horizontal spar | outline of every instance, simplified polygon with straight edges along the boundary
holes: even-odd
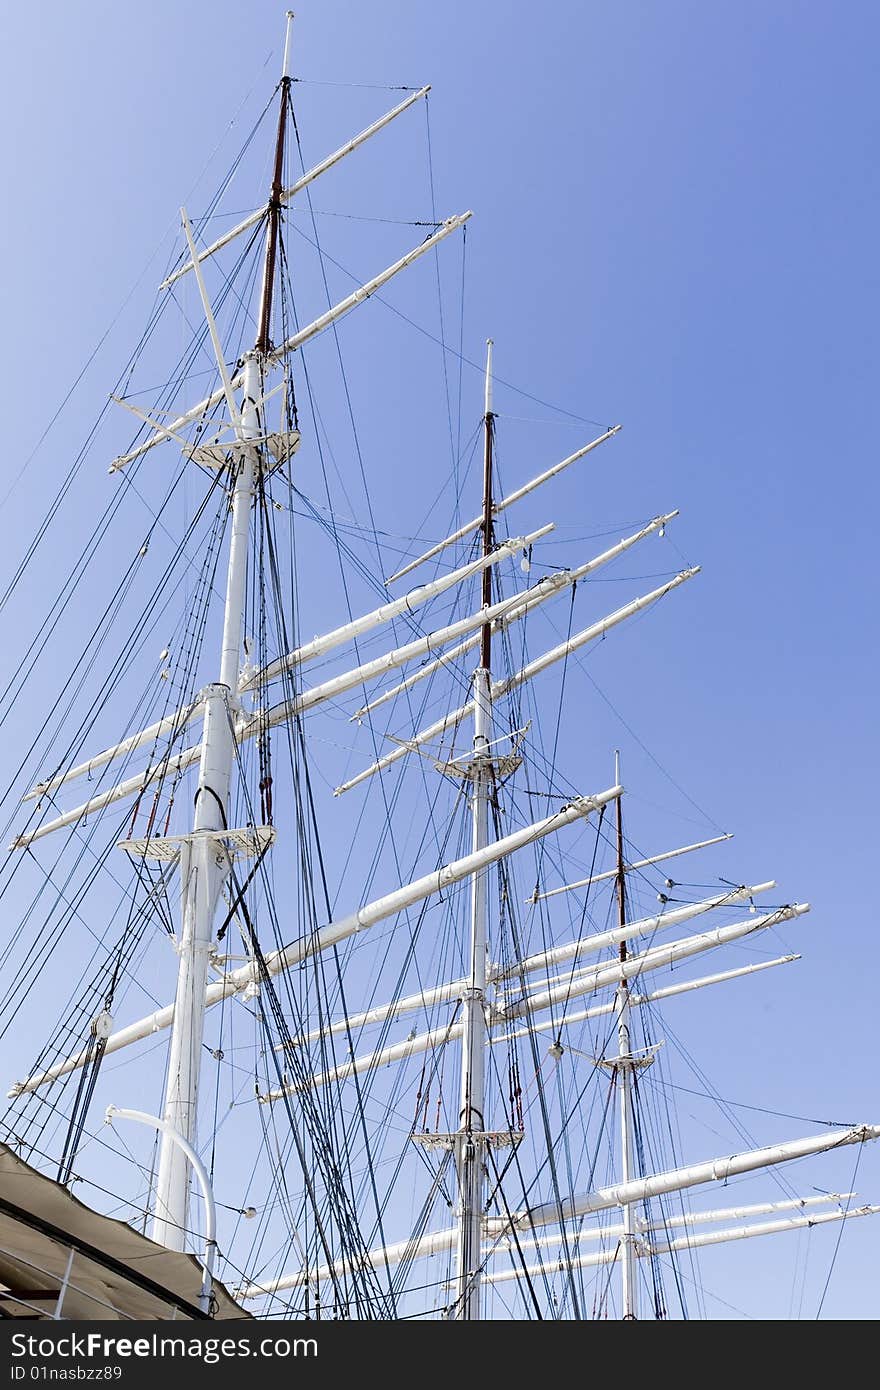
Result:
[[[273,1102],[288,1094],[293,1094],[312,1088],[316,1089],[345,1079],[356,1074],[360,1075],[377,1070],[381,1067],[448,1044],[462,1035],[464,1025],[452,1023],[435,1029],[428,1033],[409,1038],[337,1066],[327,1071],[313,1075],[301,1083],[291,1082],[260,1097],[262,1102]]]
[[[274,365],[279,363],[289,354],[302,346],[371,296],[392,278],[424,255],[446,237],[463,226],[472,216],[472,210],[445,219],[438,230],[384,271],[354,291],[349,296],[327,311],[306,328],[296,332],[270,354],[268,362]]]
[[[645,918],[631,920],[622,926],[565,943],[525,958],[514,966],[507,967],[491,978],[498,980],[529,973],[615,945],[630,938],[650,935],[665,930],[720,907],[736,905],[773,889],[776,885],[773,880],[753,885],[741,885],[697,902],[683,905]]]
[[[755,1216],[769,1215],[784,1211],[802,1211],[834,1203],[842,1204],[856,1196],[854,1192],[841,1193],[824,1193],[808,1197],[801,1197],[707,1210],[672,1213],[658,1221],[647,1221],[639,1215],[634,1222],[637,1233],[663,1232],[670,1228],[717,1223],[726,1220],[743,1220]],[[572,1241],[594,1240],[620,1236],[627,1232],[623,1225],[585,1226],[579,1224],[577,1230],[567,1232],[543,1230],[540,1237],[518,1237],[515,1244],[511,1236],[502,1237],[486,1254],[489,1258],[506,1255],[518,1248],[549,1246],[561,1243],[563,1238]]]
[[[37,784],[23,796],[22,801],[36,799],[56,790],[63,785],[81,776],[89,776],[117,757],[123,757],[166,735],[180,731],[196,718],[202,708],[202,699],[196,699],[191,705],[176,711],[135,734],[131,735],[112,747],[97,754],[88,760],[65,772],[57,774],[43,782]]]
[[[624,873],[631,873],[681,856],[685,854],[728,841],[734,837],[730,832],[709,839],[684,846],[623,865]],[[596,883],[618,878],[618,869],[614,868],[589,877],[542,892],[535,891],[525,902],[536,903],[564,893],[588,887]]]
[[[426,97],[430,90],[430,86],[426,86],[411,94],[394,108],[351,139],[307,172],[291,186],[281,192],[279,200],[284,205],[345,157],[386,126],[421,98]],[[258,223],[267,213],[267,207],[261,207],[198,254],[196,259],[201,263],[215,254],[242,233]],[[194,268],[192,259],[177,269],[162,282],[158,289],[165,290]]]
[[[622,426],[616,425],[563,460],[545,471],[493,505],[492,511],[494,517],[582,458],[618,433]],[[482,526],[484,519],[482,513],[436,544],[426,552],[399,570],[387,580],[388,585],[395,582],[435,556],[450,545],[462,539]]]
[[[118,471],[157,445],[175,436],[189,424],[196,420],[222,401],[226,395],[225,386],[221,386],[205,398],[156,432],[149,438],[127,453],[114,459],[107,469],[110,474]],[[232,379],[233,388],[239,387],[243,381],[243,372],[239,372]],[[116,403],[126,405],[125,401],[120,400]]]
[[[30,831],[24,831],[10,844],[10,849],[24,848],[55,831],[74,824],[110,805],[137,795],[159,779],[183,771],[200,758],[201,744],[190,747],[170,757],[163,757],[159,763],[137,774],[114,787],[91,798],[85,803]]]
[[[511,606],[511,600],[504,600],[496,604],[390,651],[358,667],[330,678],[326,681],[274,706],[242,727],[239,737],[249,737],[259,730],[273,727],[313,708],[319,703],[337,698],[360,685],[370,682],[418,658],[442,647],[447,643],[467,632],[480,630],[491,616],[498,612],[502,613]]]
[[[267,360],[269,365],[276,365],[287,355],[303,346],[373,294],[393,277],[413,263],[468,220],[473,214],[469,211],[446,220],[436,232],[392,265],[286,340]],[[114,460],[109,469],[111,473],[120,469],[164,440],[166,432],[177,432],[223,399],[227,391],[222,385],[219,389],[166,426],[163,432],[155,434],[126,454]],[[243,373],[239,373],[230,380],[233,387],[238,387],[243,382]]]
[[[444,646],[467,633],[480,630],[491,622],[509,622],[522,616],[534,606],[555,595],[567,580],[571,582],[569,576],[551,576],[545,586],[543,582],[525,594],[499,601],[432,633],[419,637],[348,672],[344,672],[301,694],[270,709],[254,722],[265,728],[284,722],[326,700],[336,698],[361,684],[372,681],[383,675]],[[593,568],[601,561],[589,562]]]
[[[708,1161],[621,1183],[569,1198],[528,1208],[504,1217],[489,1218],[485,1223],[485,1234],[490,1239],[503,1238],[513,1230],[527,1231],[596,1212],[643,1202],[659,1196],[715,1181],[725,1182],[736,1175],[831,1151],[851,1144],[869,1142],[880,1138],[880,1126],[863,1125],[848,1129],[826,1131],[822,1134]],[[449,1229],[372,1250],[358,1257],[358,1266],[377,1268],[404,1258],[415,1259],[447,1251],[455,1245],[457,1229]],[[238,1296],[250,1299],[272,1294],[329,1276],[332,1270],[324,1266],[317,1269],[300,1270],[275,1280],[252,1284],[237,1291]],[[344,1273],[351,1267],[347,1261],[340,1261],[334,1267],[335,1273]]]
[[[317,637],[266,667],[254,672],[239,684],[240,693],[273,678],[284,670],[304,663],[391,620],[400,614],[413,611],[428,601],[485,569],[515,555],[553,530],[552,523],[526,536],[510,538],[490,553],[437,580],[417,587],[393,602],[388,603],[328,633]],[[36,785],[23,799],[27,800],[42,796],[81,776],[90,774],[114,759],[135,751],[167,733],[176,731],[196,717],[202,706],[202,701],[198,699],[189,706],[179,710],[71,769]],[[98,809],[98,802],[92,801],[89,809]],[[237,736],[248,736],[239,728]],[[164,756],[159,768],[164,766]]]
[[[529,826],[525,827],[407,885],[290,946],[264,957],[269,974],[275,974],[350,937],[436,893],[475,874],[481,869],[593,813],[622,794],[623,787],[617,785],[598,794],[576,798],[555,813]],[[208,1003],[214,1003],[222,997],[219,991],[238,992],[261,978],[250,963],[208,988]]]
[[[744,1225],[710,1232],[699,1232],[660,1242],[653,1240],[636,1240],[635,1253],[638,1258],[644,1259],[684,1250],[691,1250],[739,1240],[771,1235],[877,1214],[880,1207],[867,1205],[863,1207]],[[600,1266],[615,1263],[621,1254],[620,1247],[567,1257],[547,1258],[543,1262],[501,1271],[487,1271],[481,1277],[492,1285],[520,1278],[546,1277],[559,1270]]]
[[[623,787],[616,785],[598,794],[576,798],[555,813],[440,868],[360,908],[353,913],[263,958],[262,965],[270,976],[287,971],[302,960],[317,954],[463,880],[516,851],[587,816],[622,794]],[[105,1055],[170,1026],[174,1016],[174,1007],[173,1003],[110,1036],[105,1047]],[[250,962],[209,985],[206,991],[206,1006],[211,1006],[260,982],[262,977],[260,964]],[[13,1087],[12,1095],[33,1090],[84,1065],[90,1053],[82,1052]]]
[[[313,1075],[304,1085],[298,1084],[285,1089],[301,1090],[310,1085],[316,1088],[377,1070],[384,1066],[443,1046],[461,1037],[462,1025],[452,1023],[360,1056],[327,1071]],[[757,963],[661,989],[647,994],[628,996],[629,1007],[637,1007],[705,987],[739,978],[800,959],[799,955],[791,955]],[[589,1019],[612,1014],[620,1006],[613,1000],[544,1024],[531,1021],[528,1026],[506,1033],[489,1035],[488,1042],[492,1046],[546,1030],[558,1039],[561,1029]],[[378,1006],[369,1022],[381,1021],[415,1009],[427,1007],[427,1001],[412,995],[396,1008],[392,1005]],[[462,980],[443,987],[431,1003],[461,997],[467,986],[467,981]],[[309,1041],[354,1027],[356,1019],[335,1023],[325,1030],[309,1035]],[[284,1092],[274,1092],[264,1099],[276,1100]]]
[[[307,661],[448,589],[452,585],[524,548],[549,530],[545,527],[527,536],[510,539],[489,555],[414,591],[298,648],[242,682],[242,692],[261,680],[269,680],[287,667]],[[549,576],[530,589],[475,616],[475,627],[483,621],[518,620],[534,606],[584,578],[678,515],[669,511],[609,549],[573,570]],[[170,771],[183,771],[199,758],[200,747],[195,745],[110,789],[95,795],[89,801],[18,837],[13,848],[22,848],[107,806],[140,793]],[[699,570],[685,570],[668,584],[632,602],[545,655],[506,682],[495,682],[494,699],[519,685],[571,651],[599,636],[659,598]],[[180,710],[65,773],[61,773],[30,791],[27,799],[56,788],[144,745],[178,725],[180,719],[191,719],[199,706],[194,705],[184,712]],[[410,748],[437,736],[470,713],[471,704],[453,711],[337,790],[342,792],[406,755]],[[239,725],[236,738],[248,738],[259,731],[259,720]],[[318,702],[311,692],[303,692],[304,709]],[[368,679],[361,668],[354,684]],[[393,667],[375,668],[375,675]],[[288,717],[287,709],[273,721]]]
[[[498,1015],[504,1019],[512,1019],[619,983],[726,944],[801,916],[809,911],[809,904],[794,904],[768,914],[690,937],[629,957],[625,960],[597,965],[581,971],[570,980],[543,991],[498,1006]]]
[[[323,1028],[316,1029],[300,1037],[292,1037],[288,1043],[277,1044],[276,1050],[283,1051],[292,1048],[300,1048],[310,1042],[339,1033],[354,1031],[378,1022],[390,1020],[408,1012],[427,1009],[438,1003],[457,998],[466,987],[466,980],[456,980],[426,989],[392,1002],[376,1006],[358,1014],[350,1015]]]
[[[328,633],[316,637],[241,681],[240,692],[274,679],[290,668],[301,665],[391,621],[398,616],[412,611],[455,586],[524,550],[553,531],[555,526],[551,523],[527,535],[508,539],[484,557],[480,557],[442,577],[413,589],[398,599],[390,601]]]
[[[696,566],[680,572],[666,583],[648,594],[635,599],[605,619],[599,621],[556,647],[536,658],[514,675],[492,682],[491,695],[493,701],[498,700],[592,640],[602,637],[615,626],[661,599],[700,572],[700,567]]]
[[[507,626],[527,616],[533,606],[576,584],[600,567],[614,559],[647,536],[661,528],[679,514],[676,510],[654,519],[639,531],[582,565],[570,570],[561,571],[544,577],[538,584],[514,597],[510,608],[501,616],[492,620],[491,627],[493,635],[504,630]],[[444,653],[434,661],[426,664],[397,686],[371,701],[352,716],[352,721],[360,721],[364,716],[431,675],[439,668],[454,660],[479,642],[480,638],[479,634]]]
[[[404,647],[393,651],[309,689],[290,701],[285,701],[262,713],[238,718],[234,731],[239,744],[328,700],[338,698],[349,690],[376,678],[466,631],[480,628],[488,613],[501,612],[510,601],[503,601],[490,610],[483,610],[449,627],[416,639]],[[10,848],[23,848],[55,831],[76,823],[112,804],[139,794],[149,786],[172,772],[179,773],[199,759],[202,747],[199,743],[170,758],[163,754],[156,763],[114,787],[96,794],[86,803],[18,836]],[[128,740],[129,750],[144,740],[144,734]],[[109,761],[117,750],[112,749],[97,757],[103,762]],[[69,773],[54,780],[58,786],[75,774]],[[522,546],[523,541],[509,542],[510,547]]]
[[[630,994],[628,1000],[630,1007],[638,1007],[648,1003],[658,1002],[702,988],[744,977],[781,965],[793,963],[801,959],[800,955],[795,953],[698,978],[662,988],[646,994]],[[526,1026],[503,1035],[495,1036],[490,1040],[494,1043],[510,1041],[540,1031],[550,1031],[557,1035],[561,1027],[568,1027],[595,1018],[612,1014],[620,1006],[612,1000],[572,1014],[567,1013],[557,1021],[542,1023],[531,1022]]]
[[[602,637],[620,623],[660,599],[699,572],[699,567],[694,567],[680,573],[661,587],[632,601],[536,659],[513,676],[492,683],[491,697],[494,702],[534,677],[548,667],[591,641]],[[381,771],[461,721],[473,711],[472,701],[443,716],[434,723],[401,743],[399,747],[335,789],[334,794],[339,795],[353,788],[376,773]]]

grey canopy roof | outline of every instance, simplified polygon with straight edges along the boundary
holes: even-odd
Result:
[[[0,1143],[0,1318],[53,1318],[72,1251],[73,1255],[60,1316],[70,1320],[159,1320],[203,1317],[197,1305],[203,1270],[195,1257],[159,1246],[124,1223],[91,1210],[63,1186],[29,1166],[7,1146]],[[222,1284],[214,1281],[215,1317],[222,1320],[250,1318]]]

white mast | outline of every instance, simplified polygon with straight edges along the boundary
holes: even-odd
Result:
[[[178,977],[171,1034],[163,1118],[167,1127],[162,1134],[152,1239],[170,1249],[185,1249],[190,1171],[190,1162],[177,1137],[196,1147],[197,1110],[206,999],[207,970],[217,901],[229,870],[229,853],[222,840],[199,832],[225,832],[229,827],[229,788],[235,752],[234,722],[239,684],[251,512],[258,452],[254,443],[261,435],[258,404],[262,397],[264,368],[269,350],[269,332],[278,228],[287,106],[290,82],[287,65],[292,14],[288,11],[273,184],[270,196],[258,334],[255,347],[245,358],[241,409],[236,404],[188,225],[183,218],[194,269],[236,434],[230,540],[219,680],[204,691],[204,719],[192,839],[180,842],[182,909]]]
[[[260,364],[258,354],[249,354],[246,363],[241,428],[242,443],[237,453],[219,681],[205,691],[203,732],[192,841],[181,843],[182,930],[179,946],[179,965],[163,1118],[184,1139],[194,1144],[208,964],[215,908],[228,868],[227,852],[220,841],[197,832],[226,830],[230,780],[235,748],[233,732],[233,694],[237,688],[246,579],[250,515],[254,486],[254,447],[244,442],[260,434],[255,405],[260,389]],[[189,1160],[173,1137],[163,1133],[152,1236],[156,1242],[177,1250],[184,1249],[189,1178]]]
[[[482,1255],[482,1213],[487,1142],[485,1107],[485,1055],[487,1038],[485,1008],[487,962],[488,866],[475,873],[472,879],[469,966],[468,978],[462,1001],[462,1043],[459,1129],[454,1142],[458,1192],[458,1235],[456,1249],[456,1297],[452,1315],[459,1320],[479,1320]],[[474,674],[474,718],[473,755],[468,772],[471,781],[472,845],[475,852],[482,850],[488,842],[489,800],[494,773],[489,747],[492,735],[491,690],[491,623],[485,623],[481,629],[480,663]],[[487,342],[484,424],[484,478],[483,555],[492,550],[492,473],[494,418],[492,407],[492,339]],[[491,573],[483,570],[482,609],[491,607]]]

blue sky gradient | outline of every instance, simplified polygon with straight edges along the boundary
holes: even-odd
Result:
[[[567,770],[587,791],[610,784],[611,749],[621,747],[634,837],[650,852],[722,827],[736,832],[730,877],[777,878],[783,900],[810,899],[814,914],[784,941],[805,954],[797,966],[683,1002],[673,1023],[725,1097],[818,1120],[880,1121],[876,1076],[877,944],[871,877],[877,860],[876,401],[880,216],[876,74],[880,10],[868,2],[638,0],[628,3],[345,3],[301,4],[294,29],[295,72],[313,82],[432,84],[429,130],[438,215],[475,208],[467,239],[463,352],[477,362],[491,332],[501,378],[588,421],[623,422],[622,435],[541,499],[530,518],[575,521],[594,534],[678,506],[673,558],[638,560],[627,576],[701,563],[704,573],[589,668],[610,705],[583,680],[568,741],[584,762]],[[2,373],[9,407],[0,517],[4,581],[67,456],[98,409],[145,317],[184,201],[197,212],[277,79],[284,9],[267,1],[134,5],[43,2],[6,10],[0,76],[6,118]],[[400,469],[401,451],[416,434],[426,458],[450,457],[435,345],[376,337],[389,353],[366,360],[369,343],[352,327],[349,358],[376,513],[399,535],[418,528],[433,488]],[[352,172],[349,192],[320,191],[320,208],[428,219],[423,116],[410,134],[395,131]],[[707,1287],[750,1316],[788,1317],[798,1236],[710,1253],[702,1267]],[[503,478],[511,487],[586,440],[592,432],[501,386],[497,392]],[[304,147],[315,159],[394,102],[383,91],[303,84],[297,93]],[[848,1222],[822,1316],[876,1318],[877,1222]],[[420,239],[410,228],[362,228],[328,228],[332,252],[366,276]],[[19,480],[18,468],[115,315],[116,323],[52,436]],[[812,1236],[801,1314],[814,1317],[838,1232]],[[440,256],[449,339],[458,342],[461,244]],[[863,1201],[880,1200],[880,1154],[864,1152],[857,1183]],[[761,1140],[814,1132],[810,1126],[745,1115]],[[463,369],[464,435],[480,416],[479,372]],[[855,1153],[833,1160],[827,1186],[849,1185]],[[1,631],[9,655],[29,628],[20,610]],[[84,510],[109,486],[100,466]],[[469,479],[465,515],[475,512],[480,483]],[[561,531],[555,562],[574,558]]]

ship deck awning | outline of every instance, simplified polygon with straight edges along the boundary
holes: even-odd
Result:
[[[0,1318],[143,1321],[205,1318],[197,1305],[203,1270],[195,1256],[162,1248],[123,1222],[91,1210],[58,1183],[28,1165],[6,1146],[0,1143]],[[251,1318],[220,1282],[214,1281],[214,1318],[223,1320]]]

